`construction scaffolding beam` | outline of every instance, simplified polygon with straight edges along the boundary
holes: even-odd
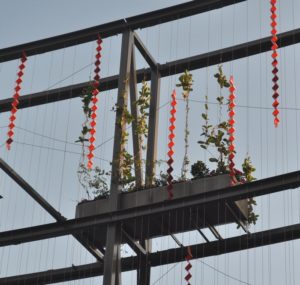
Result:
[[[245,235],[229,238],[219,241],[220,240],[190,246],[193,255],[193,259],[196,259],[230,253],[238,251],[244,250],[295,240],[300,238],[300,224],[296,224],[288,226]],[[0,285],[29,285],[33,284],[38,285],[62,282],[100,276],[103,274],[103,264],[98,262],[89,264],[53,270],[10,277],[0,278]],[[174,249],[170,249],[149,254],[149,259],[152,267],[185,261],[187,246]],[[128,257],[122,259],[122,272],[134,270],[138,269],[138,261],[137,257]]]
[[[20,58],[24,50],[28,56],[40,54],[81,44],[96,40],[99,33],[103,39],[105,38],[120,34],[129,29],[133,30],[145,28],[191,16],[212,10],[222,8],[231,5],[246,1],[247,0],[203,0],[201,1],[192,1],[162,9],[119,20],[77,31],[53,37],[32,42],[11,47],[0,49],[0,62],[3,62]]]
[[[289,173],[268,178],[237,186],[229,187],[214,191],[200,193],[191,197],[187,197],[176,200],[167,201],[162,203],[154,203],[136,208],[131,208],[123,210],[119,210],[112,212],[108,215],[104,214],[82,218],[69,220],[62,223],[54,223],[8,231],[0,233],[0,247],[50,238],[81,232],[85,229],[100,225],[119,223],[126,220],[131,220],[143,216],[143,217],[175,211],[181,209],[185,209],[194,206],[200,207],[200,206],[223,202],[230,202],[269,194],[300,187],[300,171]]]
[[[63,222],[67,219],[59,212],[55,209],[26,181],[15,171],[2,159],[0,157],[0,168],[12,179],[28,194],[46,211],[58,222]],[[103,260],[103,253],[91,242],[85,234],[79,235],[76,233],[72,234],[97,260]]]
[[[264,38],[222,49],[182,59],[177,60],[163,64],[159,64],[159,72],[161,77],[166,77],[172,75],[181,73],[187,69],[191,71],[202,68],[239,59],[246,57],[255,55],[270,51],[271,47],[270,37],[266,37]],[[86,82],[77,84],[55,89],[35,93],[26,95],[20,97],[19,109],[37,106],[40,105],[74,98],[78,97],[82,94],[82,90],[89,85],[89,82]],[[278,44],[280,49],[300,42],[300,29],[295,29],[278,35],[279,40]],[[113,75],[100,80],[101,91],[105,91],[114,89],[118,87],[118,75]],[[137,83],[141,83],[143,79],[148,80],[151,78],[151,69],[140,69],[136,71],[137,77]],[[11,97],[6,99],[0,100],[0,113],[10,111],[12,101]]]

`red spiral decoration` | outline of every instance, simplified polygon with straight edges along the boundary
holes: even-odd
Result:
[[[102,45],[102,40],[100,36],[98,36],[96,52],[97,52],[95,58],[96,58],[95,65],[94,74],[95,72],[94,81],[92,85],[93,87],[92,96],[93,94],[92,101],[91,113],[90,118],[91,118],[90,127],[90,132],[89,130],[90,135],[89,142],[90,144],[88,148],[89,148],[89,152],[87,156],[88,160],[88,161],[87,165],[88,169],[92,169],[93,165],[93,162],[95,146],[94,144],[96,139],[95,135],[96,133],[96,122],[97,114],[96,112],[98,108],[97,105],[98,100],[97,95],[99,94],[100,74],[101,55]]]
[[[187,253],[186,257],[187,265],[185,267],[185,271],[186,269],[187,273],[185,277],[185,279],[187,283],[187,285],[192,285],[190,284],[190,280],[192,277],[192,273],[191,275],[190,270],[192,267],[192,263],[191,265],[190,261],[192,258],[193,257],[191,252],[191,248],[189,246],[187,249]]]
[[[27,60],[27,57],[25,52],[23,52],[20,60],[21,62],[19,66],[19,71],[17,74],[18,77],[16,81],[16,87],[14,88],[15,92],[13,96],[13,100],[11,106],[11,115],[9,119],[10,121],[9,126],[9,130],[7,134],[8,138],[6,142],[6,146],[8,150],[10,150],[13,140],[15,124],[14,123],[16,119],[16,114],[18,109],[20,93],[21,88],[22,78],[24,74],[25,64]]]
[[[272,0],[270,1],[271,5],[271,28],[272,26],[271,32],[272,38],[271,36],[272,48],[271,46],[272,52],[272,59],[273,59],[272,63],[273,69],[272,71],[273,75],[273,80],[272,78],[273,84],[273,96],[272,96],[274,100],[273,104],[272,104],[274,108],[273,114],[274,118],[274,123],[275,127],[277,127],[280,121],[278,117],[279,113],[278,107],[279,103],[278,99],[279,95],[278,91],[279,87],[278,82],[279,79],[277,74],[278,72],[278,59],[277,61],[278,55],[278,51],[277,53],[278,46],[277,41],[278,43],[277,31],[276,26],[277,28],[277,21],[276,23],[277,16],[276,12],[277,10],[276,3],[277,5],[277,0]]]
[[[170,114],[171,116],[169,122],[170,120],[169,133],[169,141],[168,146],[169,150],[167,154],[169,158],[167,162],[167,163],[169,167],[167,171],[168,175],[167,182],[167,186],[168,196],[169,200],[173,198],[173,194],[172,189],[173,191],[173,186],[172,181],[173,183],[173,177],[172,175],[173,169],[172,165],[174,161],[173,159],[174,151],[173,146],[174,148],[175,142],[174,144],[175,132],[174,134],[176,117],[175,118],[177,101],[176,98],[176,92],[174,89],[171,96],[172,100],[171,101],[171,109]]]
[[[235,143],[234,145],[235,139],[235,127],[234,129],[235,122],[235,118],[234,120],[235,114],[235,105],[236,107],[235,100],[236,96],[235,95],[235,91],[236,89],[234,85],[234,79],[232,75],[229,82],[230,83],[229,92],[230,90],[229,98],[228,113],[229,117],[228,122],[229,127],[228,131],[229,137],[229,145],[228,149],[229,153],[229,168],[231,180],[231,185],[235,185],[236,184],[235,171],[235,165],[234,161],[235,155]]]

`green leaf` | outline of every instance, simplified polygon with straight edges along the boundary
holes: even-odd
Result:
[[[209,158],[209,161],[212,162],[218,162],[218,159],[214,158]]]

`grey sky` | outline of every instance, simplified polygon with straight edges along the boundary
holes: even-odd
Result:
[[[280,50],[280,106],[285,108],[280,115],[282,123],[276,131],[273,127],[271,111],[271,62],[269,53],[224,64],[224,71],[235,76],[237,91],[237,104],[244,107],[237,107],[237,162],[239,166],[248,152],[257,168],[256,177],[262,178],[299,169],[299,105],[297,80],[300,75],[299,66],[300,60],[299,45]],[[82,121],[80,99],[21,110],[17,116],[16,142],[9,153],[1,146],[1,155],[62,213],[69,218],[74,217],[76,202],[84,198],[84,192],[80,189],[76,174],[81,148],[73,144],[79,134]],[[43,0],[11,1],[0,0],[0,48],[73,31],[183,2],[167,0],[160,1],[128,0],[93,1],[63,0]],[[143,30],[138,32],[156,59],[161,63],[241,43],[269,35],[269,0],[250,0],[235,6]],[[202,260],[226,274],[254,285],[292,285],[300,283],[300,273],[298,269],[300,241],[286,243]],[[60,87],[89,80],[93,66],[86,66],[93,61],[95,42],[29,58],[21,94],[44,90],[51,86]],[[94,261],[71,236],[0,249],[0,277],[80,264]],[[53,221],[49,216],[6,176],[0,172],[0,195],[5,196],[0,202],[0,230],[4,231]],[[251,231],[256,231],[300,222],[300,202],[298,189],[258,199],[257,212],[260,216],[258,223]],[[110,111],[115,102],[117,92],[111,91],[100,94],[97,144],[103,143],[113,135],[114,113]],[[220,93],[213,77],[217,66],[193,71],[195,84],[191,99],[201,101],[207,93],[211,102]],[[198,159],[208,160],[208,156],[196,145],[201,131],[203,103],[192,102],[190,116],[190,155],[192,163]],[[199,261],[193,261],[193,275],[192,284],[242,284],[219,273]],[[300,19],[297,14],[300,9],[300,0],[281,0],[279,4],[279,32],[300,27]],[[118,70],[121,36],[104,40],[102,76],[116,74]],[[17,61],[0,64],[0,99],[11,97],[16,75]],[[178,111],[175,167],[178,176],[182,161],[184,105],[179,101]],[[168,105],[161,109],[160,122],[159,159],[165,159],[167,143]],[[179,264],[168,272],[157,284],[183,284],[184,267]],[[175,86],[178,75],[162,80],[161,106],[168,102],[170,93]],[[102,168],[108,169],[111,158],[112,144],[106,143],[96,151],[97,156],[104,159],[97,162]],[[0,115],[0,145],[5,141],[9,113]],[[242,233],[236,230],[234,224],[218,228],[225,237]],[[193,234],[181,235],[177,237],[185,243],[201,242],[201,238]],[[169,239],[154,240],[154,250],[173,245],[173,241]],[[153,282],[169,270],[173,265],[153,269]],[[74,281],[65,284],[100,284],[99,277],[90,280]],[[209,115],[215,123],[218,118],[218,111],[215,105],[209,105]],[[135,272],[125,273],[125,284],[135,284]],[[138,54],[138,68],[147,66]],[[222,115],[225,119],[227,115],[224,108]]]

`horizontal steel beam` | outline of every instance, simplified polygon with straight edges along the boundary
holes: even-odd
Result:
[[[135,30],[149,27],[175,20],[205,12],[241,2],[246,1],[247,0],[202,0],[200,1],[193,1],[146,13],[140,15],[127,18],[111,22],[85,29],[57,36],[28,43],[6,48],[0,50],[0,62],[3,62],[20,58],[23,51],[29,56],[35,55],[60,49],[89,42],[97,39],[99,33],[103,39],[121,33],[128,29]]]
[[[110,223],[119,223],[126,220],[131,220],[143,216],[143,217],[175,211],[181,209],[186,209],[197,206],[198,207],[215,203],[236,201],[258,196],[265,195],[299,187],[300,187],[300,171],[289,173],[256,181],[246,184],[229,187],[214,191],[208,192],[203,192],[196,195],[186,197],[181,199],[177,199],[160,203],[154,203],[136,208],[131,208],[123,210],[119,210],[108,214],[104,214],[77,219],[68,220],[62,223],[54,223],[9,231],[0,233],[0,246],[6,246],[61,236],[81,232],[85,229],[100,225],[106,225]]]
[[[208,243],[204,243],[190,246],[193,257],[193,259],[197,259],[212,256],[230,253],[243,250],[295,240],[300,238],[300,224],[293,225],[274,229],[225,239],[220,241],[212,241]],[[53,270],[4,278],[0,278],[0,285],[29,285],[33,284],[38,285],[55,283],[94,277],[103,275],[103,263],[92,263],[89,264]],[[174,249],[170,249],[153,253],[149,253],[149,262],[152,267],[185,261],[187,246]],[[122,259],[122,272],[134,270],[138,269],[138,261],[137,257],[128,257]]]
[[[2,159],[0,157],[0,168],[12,179],[28,194],[44,209],[58,222],[66,221],[66,218],[59,212],[51,206],[52,205],[46,201],[38,192],[13,169]],[[76,233],[72,235],[98,260],[101,260],[103,257],[103,255],[96,246],[92,244],[92,243],[85,234],[79,235]]]
[[[207,53],[169,62],[164,64],[158,64],[161,77],[166,77],[172,75],[181,73],[187,69],[190,70],[194,70],[213,65],[239,59],[269,51],[271,47],[270,37],[261,39],[214,51]],[[19,100],[20,101],[19,108],[26,108],[73,98],[78,97],[82,94],[83,89],[88,86],[88,82],[81,83],[69,86],[21,96]],[[300,42],[300,28],[279,34],[279,47],[281,48],[296,44]],[[100,81],[101,91],[105,91],[117,88],[118,84],[118,75],[108,77],[104,78]],[[151,69],[141,69],[137,71],[137,82],[140,83],[143,79],[148,80],[151,78]],[[6,99],[0,100],[0,112],[10,111],[12,101],[11,97]]]

